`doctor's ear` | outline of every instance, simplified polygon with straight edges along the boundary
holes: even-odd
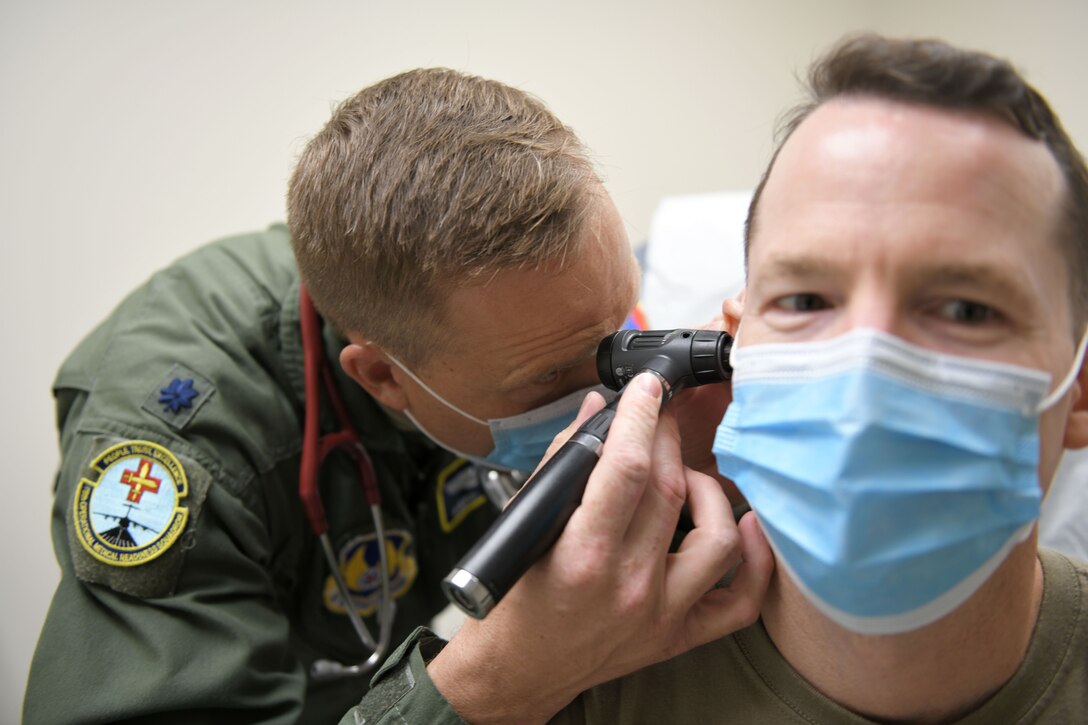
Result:
[[[344,371],[375,399],[388,408],[399,411],[407,407],[408,402],[404,389],[395,373],[397,369],[395,365],[379,346],[369,341],[350,342],[340,352],[340,363]]]
[[[734,297],[725,299],[722,304],[722,310],[725,331],[735,338],[743,312],[746,288],[742,288]]]

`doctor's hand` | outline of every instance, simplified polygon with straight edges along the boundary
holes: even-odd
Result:
[[[585,689],[723,636],[756,621],[774,562],[770,551],[751,514],[735,525],[728,500],[716,480],[683,467],[676,421],[669,411],[659,415],[662,387],[654,375],[637,376],[623,394],[599,462],[588,481],[582,500],[553,548],[523,576],[483,621],[469,620],[427,667],[434,684],[463,719],[473,723],[543,723]],[[553,453],[583,421],[602,407],[605,401],[593,393],[583,405],[577,420],[555,440]],[[695,525],[674,554],[668,552],[682,507],[686,501]],[[727,589],[714,586],[739,560],[737,571]]]

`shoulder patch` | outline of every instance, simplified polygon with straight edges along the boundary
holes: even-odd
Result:
[[[128,441],[108,448],[90,464],[96,475],[94,480],[83,478],[77,487],[73,509],[77,535],[84,548],[97,560],[113,566],[130,567],[149,562],[167,551],[184,531],[189,511],[183,504],[189,493],[186,475],[179,461],[164,447],[145,441]]]
[[[200,408],[211,398],[215,391],[215,386],[205,377],[178,363],[172,366],[163,378],[146,397],[141,407],[177,429],[182,429],[190,422]]]
[[[77,485],[71,511],[70,546],[77,575],[83,580],[104,584],[116,590],[136,596],[160,596],[172,592],[181,563],[180,539],[192,526],[207,491],[209,477],[202,469],[190,463],[188,473],[177,456],[163,446],[149,441],[129,440],[118,443],[101,445],[89,464],[90,476],[82,478]]]
[[[464,459],[458,458],[439,472],[436,487],[438,520],[443,532],[450,533],[473,511],[488,502],[477,468]]]

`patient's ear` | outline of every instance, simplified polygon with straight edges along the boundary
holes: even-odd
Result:
[[[722,304],[722,311],[724,322],[725,331],[735,338],[740,321],[744,308],[744,303],[746,288],[742,288],[734,297],[725,299]]]
[[[1063,446],[1068,449],[1076,449],[1088,447],[1088,364],[1082,362],[1080,370],[1072,386],[1072,393],[1074,401],[1067,420]]]
[[[345,372],[376,400],[388,408],[400,411],[407,407],[407,397],[396,373],[398,369],[379,346],[366,340],[361,340],[350,343],[341,350],[340,363]]]

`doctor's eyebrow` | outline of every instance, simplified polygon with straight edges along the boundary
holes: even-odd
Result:
[[[553,361],[545,365],[527,365],[515,371],[500,384],[502,388],[508,390],[515,390],[532,384],[542,377],[553,371],[563,372],[577,367],[584,364],[587,360],[595,359],[597,346],[600,341],[593,341],[591,345],[587,344],[579,354],[567,358],[561,361]]]

